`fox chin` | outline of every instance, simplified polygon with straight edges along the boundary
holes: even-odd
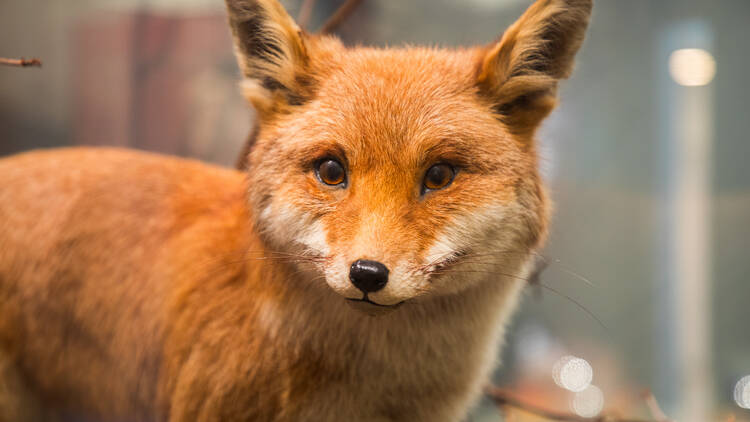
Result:
[[[537,0],[495,43],[462,49],[345,47],[336,37],[302,32],[276,0],[225,0],[242,80],[241,91],[257,112],[258,125],[239,171],[184,159],[115,148],[75,148],[26,152],[0,161],[0,422],[61,420],[124,421],[456,421],[466,417],[495,365],[504,326],[515,308],[536,252],[544,245],[549,205],[539,172],[534,132],[555,105],[558,82],[569,76],[591,14],[592,0]]]

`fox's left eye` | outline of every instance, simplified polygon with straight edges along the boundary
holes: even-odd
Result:
[[[451,184],[455,176],[455,169],[447,164],[441,163],[434,165],[428,169],[425,175],[423,185],[423,191],[444,189],[444,188]]]
[[[344,184],[346,177],[346,173],[342,165],[337,161],[333,159],[324,159],[319,162],[316,167],[316,173],[320,181],[327,185],[335,186]]]

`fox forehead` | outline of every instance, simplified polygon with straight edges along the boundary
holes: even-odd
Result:
[[[433,98],[461,93],[474,88],[478,65],[481,59],[481,50],[477,48],[461,49],[449,49],[418,47],[389,48],[385,49],[368,47],[342,48],[336,54],[324,55],[317,64],[321,68],[313,70],[325,76],[320,80],[320,91],[321,96],[345,93],[356,96],[365,94],[372,98],[376,95],[388,95],[399,92],[403,96],[414,97],[408,93],[417,93],[420,97]],[[396,102],[393,106],[404,105]]]
[[[313,66],[312,74],[317,75],[315,98],[279,120],[281,142],[304,161],[305,157],[342,154],[352,169],[363,171],[392,170],[396,168],[413,172],[440,161],[451,161],[471,171],[483,173],[498,172],[512,173],[515,166],[509,163],[523,163],[528,155],[521,142],[515,142],[505,127],[477,92],[475,76],[479,53],[476,49],[450,50],[419,48],[385,49],[367,48],[343,49],[337,54],[327,55]]]

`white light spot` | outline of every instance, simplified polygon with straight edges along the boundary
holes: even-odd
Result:
[[[737,383],[735,387],[734,394],[734,399],[738,406],[745,409],[750,409],[750,374],[740,379]]]
[[[579,416],[589,418],[595,417],[602,411],[604,404],[604,397],[602,391],[594,385],[589,385],[586,389],[575,394],[571,401],[570,405],[573,412]]]
[[[590,364],[584,359],[572,356],[564,356],[557,361],[553,367],[553,377],[556,384],[563,388],[573,392],[580,392],[586,389],[590,384],[593,378],[593,370]]]
[[[676,50],[669,56],[669,70],[673,80],[680,85],[689,87],[702,86],[709,84],[714,78],[716,71],[716,62],[714,58],[708,51],[701,49],[690,48]]]

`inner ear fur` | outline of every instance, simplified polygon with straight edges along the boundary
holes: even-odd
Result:
[[[243,93],[256,109],[262,118],[291,106],[302,104],[309,98],[309,85],[304,75],[309,61],[303,33],[281,4],[276,0],[226,0],[230,26],[234,39],[235,53],[244,78],[243,85]]]
[[[519,132],[532,132],[555,106],[558,80],[568,77],[572,70],[574,57],[583,40],[592,9],[592,0],[537,0],[513,25],[509,27],[498,42],[488,47],[479,64],[477,80],[481,93],[488,98],[494,110],[508,125],[510,129]]]

